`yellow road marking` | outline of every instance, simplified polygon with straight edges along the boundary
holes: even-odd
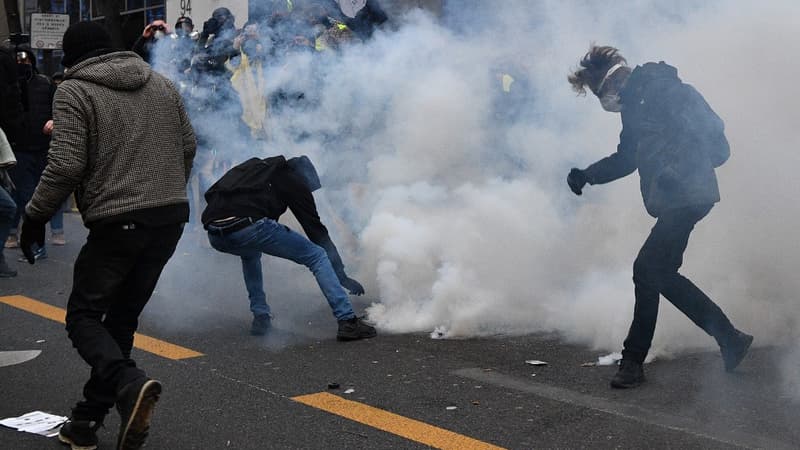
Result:
[[[166,358],[174,360],[178,360],[201,356],[203,356],[203,354],[190,349],[166,342],[161,340],[137,333],[134,334],[134,347],[157,355]],[[11,296],[0,297],[0,303],[4,303],[8,305],[46,318],[63,324],[65,322],[66,310],[23,296],[15,295]]]
[[[326,411],[408,439],[436,448],[447,450],[453,449],[466,450],[503,450],[502,448],[462,435],[415,420],[357,402],[348,400],[325,392],[294,397],[294,401]]]

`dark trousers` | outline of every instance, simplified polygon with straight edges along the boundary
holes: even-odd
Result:
[[[659,304],[659,295],[662,295],[697,325],[722,344],[733,335],[734,327],[719,307],[694,284],[678,272],[683,260],[683,255],[688,243],[689,236],[696,223],[708,214],[713,205],[704,205],[671,210],[665,212],[660,216],[640,251],[634,264],[633,277],[635,288],[635,308],[633,321],[624,344],[623,358],[642,363],[650,348],[655,328]]]
[[[130,357],[139,315],[152,294],[163,268],[173,253],[182,232],[182,224],[149,228],[124,224],[111,224],[92,228],[75,262],[73,288],[67,305],[66,326],[70,339],[80,355],[91,367],[91,376],[84,388],[84,401],[78,402],[73,411],[73,418],[79,420],[102,420],[115,403],[117,392],[128,383],[146,375]]]

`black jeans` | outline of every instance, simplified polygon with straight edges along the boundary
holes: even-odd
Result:
[[[146,375],[130,357],[139,315],[152,294],[163,268],[173,253],[183,230],[182,224],[149,228],[127,224],[110,224],[92,228],[75,262],[73,288],[67,305],[66,326],[70,339],[80,355],[91,367],[91,376],[84,388],[84,401],[79,401],[73,410],[73,419],[101,421],[115,403],[117,392],[128,383]]]
[[[642,363],[650,348],[655,328],[659,304],[659,295],[662,295],[701,328],[716,339],[718,343],[723,344],[732,336],[735,329],[720,308],[694,284],[678,272],[683,260],[683,255],[688,243],[689,236],[696,223],[708,214],[713,205],[704,205],[666,211],[660,216],[640,251],[633,267],[633,279],[635,287],[635,306],[634,317],[627,337],[624,343],[623,358]]]

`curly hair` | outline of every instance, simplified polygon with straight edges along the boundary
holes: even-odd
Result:
[[[596,88],[610,68],[616,64],[626,64],[626,59],[620,54],[618,49],[610,46],[598,46],[593,44],[580,62],[580,68],[576,70],[568,76],[568,80],[571,85],[573,90],[580,94],[585,94],[587,86],[593,93]]]

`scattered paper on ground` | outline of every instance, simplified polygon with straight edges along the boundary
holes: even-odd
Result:
[[[526,360],[525,363],[530,365],[539,366],[544,366],[548,365],[548,363],[544,361],[538,360]]]
[[[598,358],[597,365],[602,366],[607,366],[616,364],[622,359],[622,355],[618,352],[614,352],[604,356],[601,356]]]
[[[41,354],[41,350],[25,350],[23,351],[0,351],[0,367],[12,366],[18,364],[31,360],[37,357]]]
[[[18,417],[8,418],[0,420],[0,425],[6,426],[24,432],[33,433],[49,437],[57,436],[60,426],[68,420],[68,417],[54,415],[40,411],[34,411]]]

